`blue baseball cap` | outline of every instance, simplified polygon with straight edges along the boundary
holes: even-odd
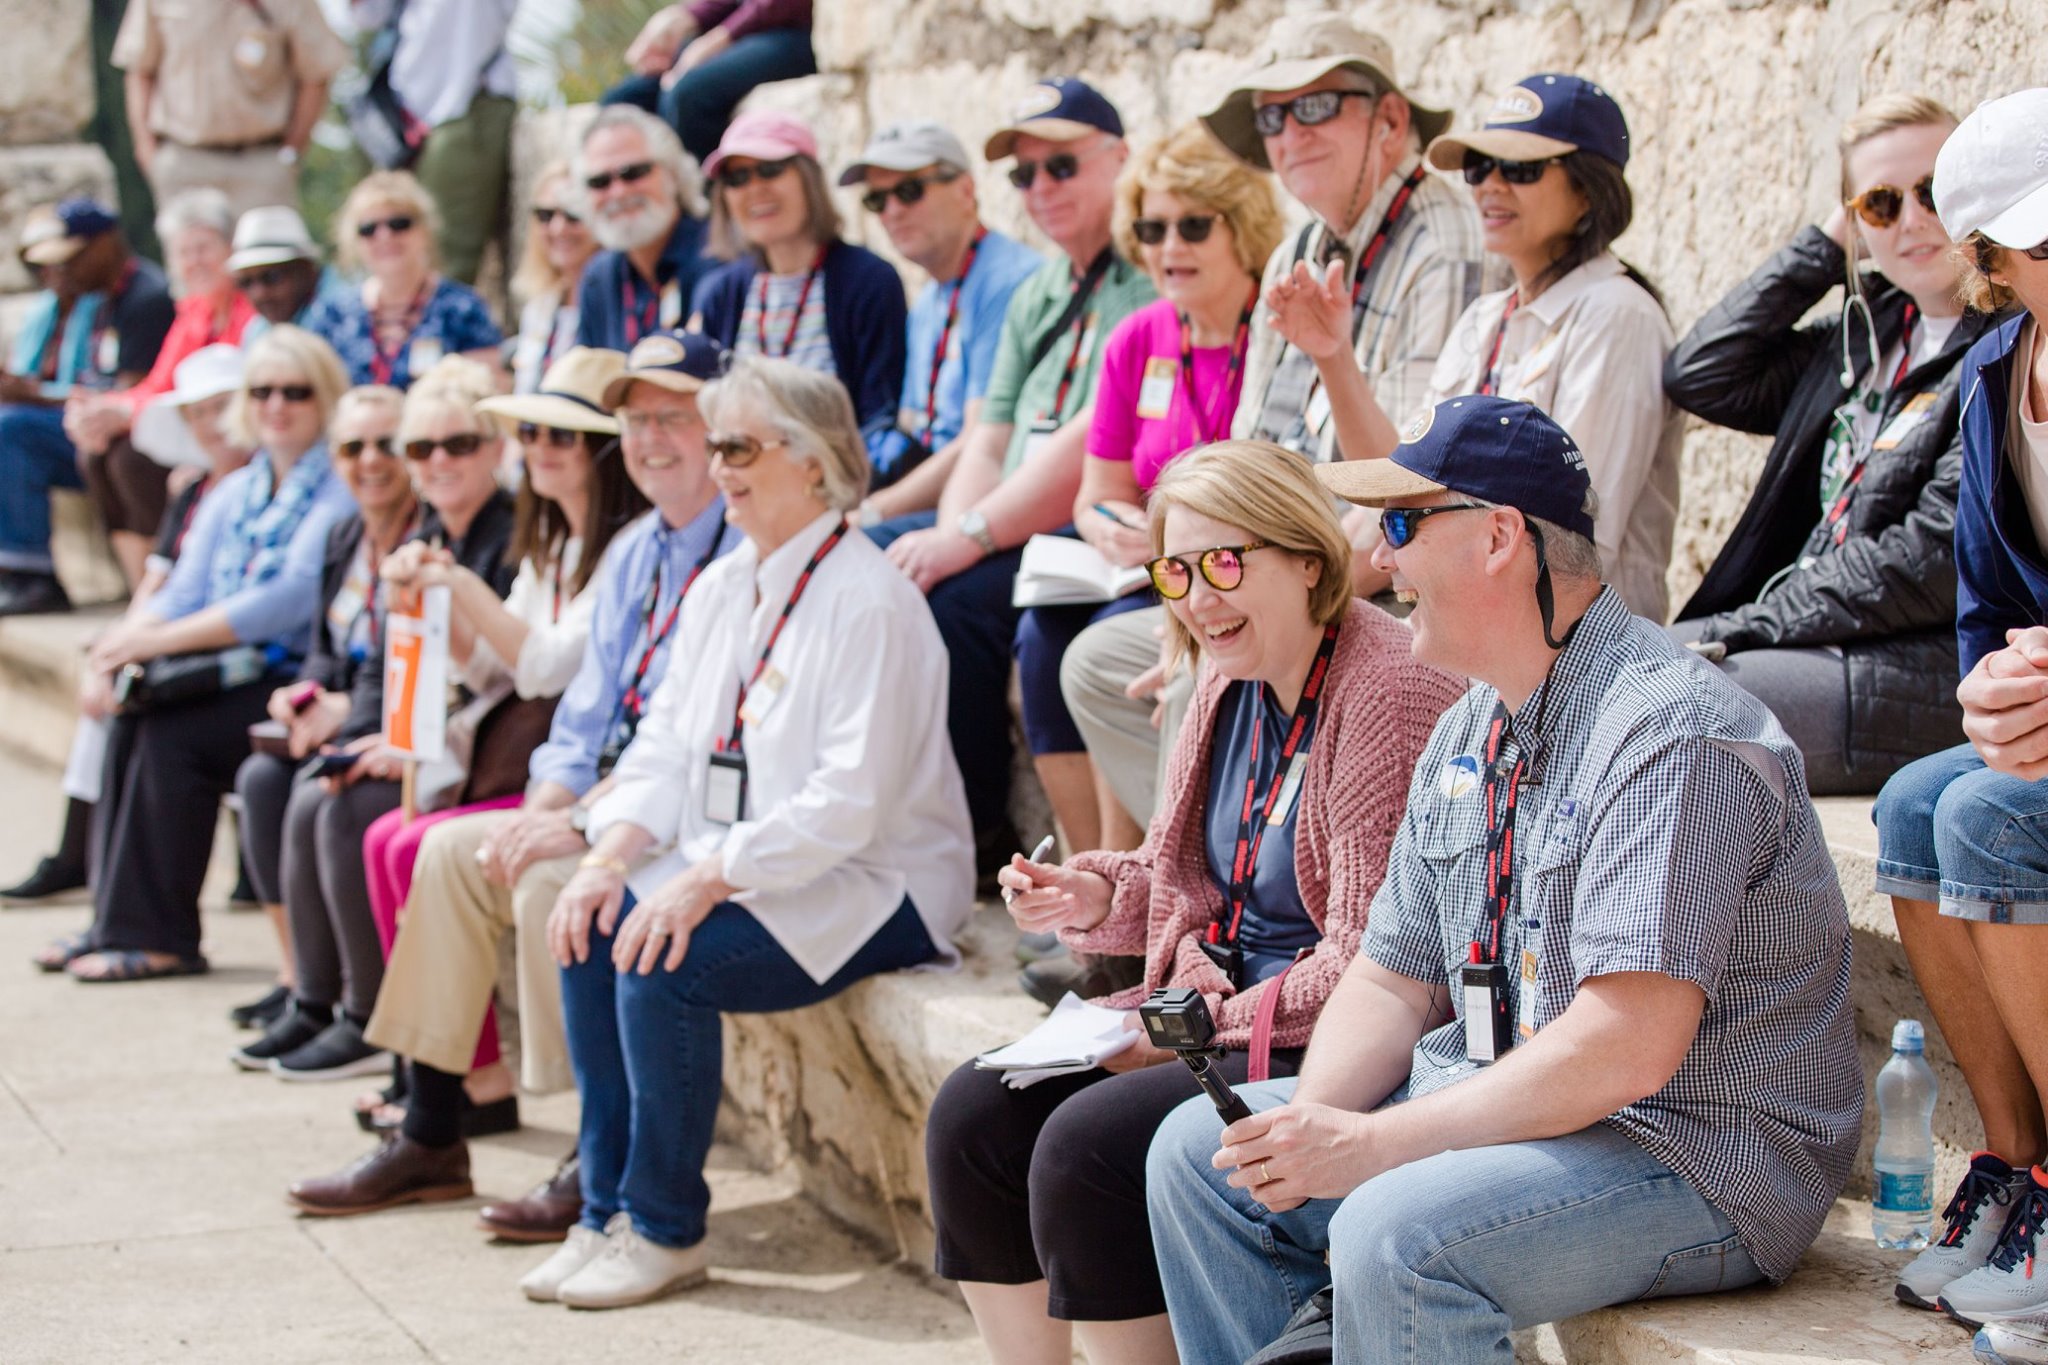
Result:
[[[1345,500],[1365,506],[1381,506],[1395,498],[1455,492],[1523,512],[1591,540],[1595,535],[1591,484],[1584,457],[1572,438],[1547,414],[1532,405],[1491,396],[1469,395],[1446,400],[1418,416],[1402,431],[1399,443],[1387,459],[1348,460],[1316,466],[1315,473],[1326,488]]]
[[[120,224],[112,211],[91,196],[77,196],[63,201],[41,215],[40,222],[24,229],[22,255],[30,264],[40,266],[60,264],[77,255],[92,240],[117,229]]]
[[[721,375],[725,368],[725,353],[719,345],[700,333],[666,331],[649,334],[638,342],[626,358],[624,370],[606,384],[601,402],[606,409],[617,409],[633,383],[644,382],[678,393],[693,394]]]
[[[1090,84],[1074,77],[1052,77],[1035,83],[1008,112],[1009,123],[990,136],[984,147],[985,158],[992,162],[1011,156],[1017,136],[1031,136],[1058,142],[1070,142],[1098,132],[1121,138],[1126,134],[1119,114],[1113,104]]]
[[[1575,75],[1538,73],[1500,95],[1479,131],[1444,133],[1429,144],[1427,162],[1438,170],[1455,171],[1462,166],[1467,149],[1510,161],[1537,161],[1579,151],[1598,155],[1624,168],[1629,156],[1629,132],[1619,105],[1603,87]]]

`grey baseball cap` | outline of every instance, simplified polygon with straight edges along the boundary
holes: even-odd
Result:
[[[861,181],[870,168],[898,172],[909,172],[942,163],[962,171],[972,171],[968,153],[957,137],[939,123],[927,119],[896,123],[882,128],[869,140],[859,160],[847,167],[838,178],[839,186],[849,186]]]

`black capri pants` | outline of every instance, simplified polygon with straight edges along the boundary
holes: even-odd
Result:
[[[977,1070],[970,1060],[951,1074],[935,1099],[927,1128],[929,1187],[936,1232],[935,1271],[949,1280],[1010,1285],[1048,1281],[1050,1316],[1063,1320],[1120,1321],[1165,1313],[1147,1214],[1144,1173],[1149,1145],[1163,1119],[1183,1102],[1203,1095],[1186,1068],[1175,1060],[1119,1075],[1097,1070],[1045,1080],[1021,1091],[1004,1086],[999,1072]],[[1232,1051],[1216,1067],[1233,1086],[1246,1082],[1248,1056]],[[1301,1050],[1274,1050],[1270,1075],[1280,1078],[1298,1073]]]

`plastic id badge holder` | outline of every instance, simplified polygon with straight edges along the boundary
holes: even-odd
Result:
[[[717,751],[709,754],[705,793],[705,813],[708,821],[729,826],[742,820],[747,784],[747,766],[743,751]]]

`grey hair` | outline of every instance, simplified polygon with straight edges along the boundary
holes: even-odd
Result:
[[[177,234],[190,227],[204,227],[212,230],[225,240],[232,242],[235,222],[229,199],[222,191],[208,186],[184,190],[170,198],[159,211],[154,224],[157,237],[167,244]]]
[[[669,174],[684,212],[702,218],[707,212],[703,178],[697,159],[686,151],[674,129],[662,119],[630,104],[605,105],[584,130],[571,157],[571,196],[576,208],[586,216],[589,208],[586,180],[589,173],[585,150],[592,137],[609,128],[628,128],[639,132],[648,146],[650,159]]]
[[[814,463],[821,473],[821,493],[828,506],[843,512],[857,508],[867,491],[871,469],[850,397],[838,379],[780,359],[749,355],[735,357],[725,375],[705,387],[697,400],[707,425],[715,429],[743,412],[766,422],[788,441],[792,459]]]
[[[1522,512],[1524,520],[1536,529],[1543,541],[1545,561],[1555,577],[1581,580],[1601,581],[1603,568],[1599,550],[1594,542],[1553,522]],[[1598,496],[1590,487],[1586,494],[1584,511],[1597,522]],[[1473,506],[1496,509],[1504,505],[1460,493],[1460,497]]]

